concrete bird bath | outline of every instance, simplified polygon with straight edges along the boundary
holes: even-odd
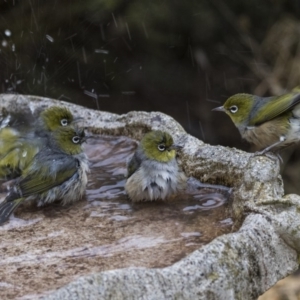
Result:
[[[157,112],[133,112],[123,115],[119,115],[87,109],[70,103],[34,96],[2,94],[0,98],[0,109],[5,107],[9,111],[33,110],[52,105],[65,105],[75,114],[83,117],[86,125],[91,133],[112,136],[124,136],[139,140],[144,133],[152,129],[160,129],[169,132],[178,143],[185,145],[179,156],[179,161],[188,176],[192,176],[204,183],[223,185],[232,188],[233,194],[232,199],[224,211],[234,219],[232,229],[213,235],[209,243],[192,247],[191,253],[183,256],[178,252],[178,259],[156,267],[148,263],[152,258],[138,252],[164,243],[164,240],[145,240],[143,236],[136,234],[134,240],[149,246],[145,247],[136,246],[136,256],[142,259],[141,265],[135,261],[134,253],[121,255],[121,260],[129,263],[117,264],[109,255],[115,251],[117,247],[107,246],[95,247],[92,241],[100,241],[90,229],[96,226],[87,216],[86,203],[82,201],[73,208],[57,211],[53,208],[39,209],[28,213],[33,220],[27,220],[29,228],[24,234],[16,227],[4,227],[0,232],[0,264],[8,269],[0,277],[0,296],[15,295],[10,290],[24,289],[21,283],[19,288],[10,281],[9,272],[13,271],[20,276],[17,280],[30,279],[30,260],[40,261],[39,269],[49,269],[48,275],[43,277],[45,285],[49,279],[57,283],[42,291],[37,288],[35,293],[29,290],[21,296],[25,299],[43,297],[43,299],[214,299],[255,299],[279,280],[295,271],[298,267],[297,256],[300,249],[300,197],[296,195],[284,195],[279,163],[265,156],[253,156],[240,150],[208,145],[186,133],[176,121],[167,115]],[[63,247],[69,242],[64,236],[60,221],[74,218],[76,214],[76,220],[70,226],[81,232],[85,247],[67,250]],[[67,267],[53,261],[61,256],[70,254],[70,250],[74,256],[87,256],[86,261],[79,263],[76,259],[66,262]],[[30,248],[32,242],[29,235],[36,231],[39,235],[38,239],[47,241],[47,247],[42,249]],[[6,253],[12,247],[5,239],[12,238],[14,243],[21,245],[22,253],[12,253],[4,259]],[[101,268],[98,258],[93,257],[93,251],[102,253],[110,266]],[[112,221],[102,221],[101,217],[97,221],[98,229],[106,230],[113,228]],[[174,239],[175,247],[166,250],[164,259],[167,261],[180,247],[178,240]],[[64,244],[61,249],[54,252],[52,248],[52,238],[60,240],[60,235]],[[120,249],[128,247],[128,241],[120,238],[116,244]],[[164,222],[160,223],[161,228],[170,226],[171,218],[166,217]],[[92,266],[85,272],[81,272],[89,261]],[[40,210],[46,215],[45,221],[40,221]],[[128,204],[122,203],[123,210],[128,208]],[[143,211],[152,209],[150,203]],[[114,221],[123,217],[118,213]],[[136,224],[132,224],[133,233],[136,229]],[[143,212],[138,216],[143,220]],[[154,256],[159,256],[159,252],[154,252]],[[196,219],[206,218],[199,215]],[[209,218],[204,220],[209,225]],[[49,228],[56,229],[49,233]],[[27,217],[26,213],[19,218]],[[63,217],[55,217],[63,213]],[[34,284],[29,281],[25,285]],[[121,225],[117,230],[123,230]],[[79,272],[71,273],[73,269]],[[68,280],[63,279],[69,275]]]

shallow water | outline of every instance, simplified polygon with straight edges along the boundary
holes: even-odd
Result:
[[[189,180],[189,186],[186,193],[166,202],[142,203],[133,204],[127,198],[124,189],[127,160],[136,148],[136,143],[128,138],[104,137],[90,139],[85,148],[91,163],[91,168],[86,199],[68,207],[61,207],[58,203],[41,208],[30,205],[21,207],[11,221],[0,228],[0,295],[0,299],[20,297],[24,299],[33,299],[56,288],[60,287],[80,276],[94,272],[118,268],[138,266],[147,267],[162,267],[169,266],[218,236],[231,231],[232,220],[226,208],[226,204],[230,195],[230,191],[222,189],[201,188],[201,184],[193,178]]]

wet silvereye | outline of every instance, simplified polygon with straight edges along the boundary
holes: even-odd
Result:
[[[300,140],[300,92],[296,90],[284,95],[265,98],[249,94],[237,94],[227,99],[223,106],[213,109],[213,111],[222,111],[229,115],[234,124],[238,128],[241,135],[244,139],[253,144],[264,153],[270,150],[274,151],[274,152],[297,142]]]
[[[73,122],[74,118],[70,110],[65,107],[56,106],[52,106],[34,113],[30,111],[20,112],[10,112],[3,108],[0,117],[0,129],[5,128],[11,128],[15,130],[19,131],[23,134],[29,131],[31,132],[35,130],[35,131],[39,132],[43,130],[52,131],[58,128],[58,126],[66,126]]]
[[[68,126],[58,129],[51,134],[46,144],[34,157],[30,163],[23,171],[21,176],[15,182],[4,201],[0,205],[0,224],[4,223],[9,217],[12,212],[25,200],[36,200],[39,206],[59,200],[63,205],[72,203],[82,198],[85,192],[87,183],[88,161],[86,155],[82,150],[81,145],[85,140],[84,130],[76,129]]]
[[[46,137],[49,132],[53,131],[60,127],[66,126],[72,123],[74,120],[72,113],[65,107],[54,106],[46,109],[41,112],[36,122],[30,123],[23,121],[18,122],[18,118],[11,123],[8,122],[6,127],[2,128],[0,131],[0,179],[5,179],[14,178],[20,175],[22,171],[28,164],[39,150],[45,144]],[[19,116],[14,115],[14,118]]]
[[[62,127],[70,125],[72,122],[77,121],[83,119],[81,118],[76,118],[75,120],[70,110],[65,107],[55,106],[51,106],[53,107],[49,107],[41,112],[38,119],[35,128],[36,126],[35,132],[38,134],[42,134],[43,129],[44,130],[49,131],[53,131],[62,126]]]
[[[152,201],[160,199],[163,200],[183,190],[186,186],[187,178],[184,173],[179,168],[176,159],[176,150],[182,147],[174,144],[173,139],[167,132],[159,131],[152,131],[146,134],[141,141],[136,151],[127,166],[128,172],[128,178],[125,187],[125,189],[129,197],[133,201]]]

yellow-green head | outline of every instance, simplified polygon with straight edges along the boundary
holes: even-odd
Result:
[[[140,145],[144,152],[147,158],[155,160],[159,162],[168,162],[175,158],[176,154],[176,149],[182,148],[175,144],[171,135],[162,131],[158,130],[156,131],[152,131],[146,134],[141,141]]]
[[[83,129],[69,126],[65,127],[63,127],[59,128],[52,133],[52,137],[55,144],[60,150],[70,155],[74,155],[79,154],[82,152],[81,144],[86,140],[84,131]]]
[[[259,97],[249,94],[241,94],[243,93],[234,95],[227,99],[223,106],[213,109],[213,111],[222,111],[229,115],[236,127],[247,126],[252,112]]]
[[[74,118],[70,110],[65,107],[55,106],[53,106],[48,108],[41,112],[40,117],[41,120],[44,126],[47,131],[53,131],[60,127],[64,127],[70,125],[74,120]]]
[[[45,144],[48,138],[48,131],[52,132],[58,128],[64,128],[73,122],[73,115],[66,107],[53,106],[46,109],[40,113],[40,117],[33,128],[31,123],[25,124],[19,129],[12,126],[1,128],[0,133],[0,178],[13,178],[21,175],[23,170],[28,166],[33,158]]]

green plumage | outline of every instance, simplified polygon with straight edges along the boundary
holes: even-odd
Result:
[[[127,165],[127,177],[129,177],[139,168],[142,161],[141,158],[141,152],[143,152],[148,159],[157,161],[162,163],[166,163],[170,161],[175,158],[176,153],[172,136],[165,132],[159,130],[155,130],[145,134],[140,143],[139,147],[136,152]]]
[[[173,139],[171,135],[165,132],[159,130],[155,130],[150,132],[145,135],[141,141],[141,147],[145,153],[145,154],[149,159],[153,159],[162,162],[167,162],[171,160],[175,157],[176,153],[173,148],[171,150],[171,146],[174,144]]]
[[[298,87],[289,93],[279,96],[264,98],[249,94],[237,94],[227,99],[223,106],[213,110],[222,111],[228,114],[235,125],[239,130],[241,136],[249,142],[255,145],[258,150],[263,150],[262,154],[269,150],[276,151],[296,143],[300,141],[300,89]]]
[[[17,183],[18,190],[23,197],[24,198],[28,197],[35,194],[41,194],[47,191],[56,186],[61,184],[73,176],[77,170],[76,161],[71,160],[71,164],[68,160],[68,165],[64,160],[64,165],[61,165],[55,173],[51,173],[51,167],[47,164],[48,165],[43,165],[38,169],[35,170],[30,167],[26,170]],[[58,158],[58,157],[52,154],[51,153],[51,159]],[[10,196],[8,199],[16,200]],[[60,163],[59,161],[56,163]]]
[[[183,191],[186,187],[187,179],[184,173],[178,166],[176,159],[176,150],[182,148],[181,146],[174,144],[172,136],[166,132],[156,130],[145,134],[140,143],[133,156],[127,165],[127,180],[125,186],[125,190],[127,194],[132,201],[152,201],[169,199],[177,193]]]
[[[262,98],[255,96],[253,97],[257,97],[257,101],[262,103],[256,104],[258,109],[249,121],[249,125],[259,125],[271,120],[287,112],[291,112],[294,107],[300,103],[300,93],[291,93],[276,97]],[[255,107],[253,107],[253,108],[255,112]],[[287,116],[291,116],[288,113]]]
[[[74,186],[74,197],[81,197],[80,193],[77,193],[76,186],[81,190],[80,182],[75,181],[81,179],[78,172],[81,163],[80,158],[74,157],[82,153],[81,143],[85,141],[84,131],[70,127],[64,127],[58,129],[52,133],[44,146],[34,157],[28,166],[22,171],[22,176],[18,178],[9,193],[4,202],[0,204],[0,224],[6,221],[15,208],[28,197],[38,197],[46,199],[45,202],[53,202],[57,196],[59,200],[67,193],[73,193]],[[86,179],[85,177],[82,184],[86,185]]]
[[[72,113],[67,108],[63,107],[54,106],[48,108],[41,112],[39,117],[36,122],[29,122],[27,117],[27,122],[22,121],[22,129],[20,130],[19,126],[14,126],[14,124],[19,124],[16,119],[12,123],[0,130],[0,179],[10,179],[21,175],[22,171],[26,168],[28,164],[43,146],[48,138],[47,135],[58,128],[70,125],[74,120]]]

